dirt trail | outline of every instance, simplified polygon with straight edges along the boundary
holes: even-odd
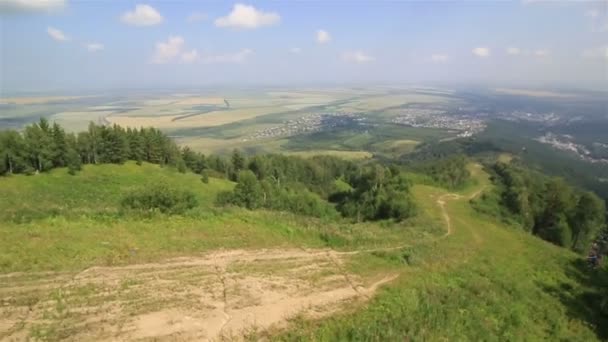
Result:
[[[465,196],[453,193],[447,193],[438,197],[436,201],[441,210],[442,215],[446,224],[446,232],[440,237],[444,238],[452,234],[452,224],[451,219],[447,211],[445,206],[446,204],[446,200],[456,200],[463,199]],[[484,186],[477,190],[473,193],[465,197],[469,200],[472,200],[476,198],[484,191],[486,187]]]
[[[441,210],[442,215],[446,224],[446,232],[442,235],[442,239],[452,234],[452,226],[450,217],[445,207],[447,198],[448,199],[460,199],[461,197],[462,196],[455,194],[450,193],[439,196],[439,197],[436,202],[439,206]]]
[[[307,250],[283,249],[279,250],[235,250],[214,252],[200,257],[175,258],[165,262],[133,265],[121,267],[93,267],[77,274],[57,273],[16,273],[0,277],[0,340],[25,340],[33,334],[49,339],[88,340],[105,340],[109,341],[147,339],[194,341],[241,337],[254,329],[266,329],[301,313],[316,317],[335,311],[341,304],[355,300],[364,300],[372,296],[379,286],[395,279],[397,275],[389,275],[381,279],[363,279],[347,272],[343,266],[347,257],[365,251],[341,252],[324,249]],[[384,251],[401,247],[383,248]]]

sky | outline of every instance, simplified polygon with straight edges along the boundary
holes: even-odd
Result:
[[[608,1],[585,2],[547,1],[340,1],[336,0],[231,2],[182,0],[176,1],[80,0],[0,0],[0,92],[94,89],[159,88],[238,85],[393,84],[481,84],[539,86],[607,87],[608,77]]]

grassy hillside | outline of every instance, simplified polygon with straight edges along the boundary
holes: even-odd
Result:
[[[422,238],[441,230],[440,226],[428,226],[422,230],[386,228],[378,225],[328,221],[286,213],[215,207],[213,203],[218,192],[232,188],[233,182],[212,177],[207,185],[202,182],[199,175],[191,173],[182,174],[173,169],[145,163],[140,166],[130,162],[123,165],[87,165],[76,175],[70,176],[65,169],[55,169],[50,172],[32,176],[18,175],[0,178],[0,233],[4,237],[0,241],[0,272],[55,270],[76,270],[95,265],[116,265],[158,260],[163,258],[201,252],[219,248],[250,248],[299,246],[316,247],[327,246],[350,249],[357,247],[394,245],[398,241]],[[156,184],[162,182],[175,189],[189,189],[197,195],[199,206],[181,215],[170,216],[161,214],[143,215],[121,212],[120,201],[127,191]]]
[[[470,166],[475,182],[457,193],[427,185],[415,184],[413,192],[419,207],[419,216],[400,225],[377,223],[355,224],[339,221],[324,221],[284,213],[213,207],[215,193],[233,186],[231,182],[213,178],[205,185],[195,174],[181,174],[172,169],[146,164],[139,166],[129,163],[122,166],[113,165],[87,166],[75,176],[69,176],[64,168],[46,174],[0,178],[2,223],[0,227],[0,272],[56,270],[71,273],[96,265],[120,265],[162,260],[169,257],[199,255],[203,252],[221,248],[329,247],[360,252],[346,258],[341,268],[364,279],[397,274],[398,278],[383,289],[370,301],[345,302],[343,311],[316,320],[306,316],[292,320],[286,329],[253,331],[250,339],[265,337],[271,340],[365,340],[402,341],[405,335],[415,340],[552,340],[590,341],[608,338],[606,317],[598,311],[598,274],[586,269],[577,255],[509,227],[502,226],[491,217],[482,216],[471,208],[469,200],[491,186],[486,174],[478,167]],[[42,305],[50,295],[56,303],[42,327],[34,325],[28,335],[42,339],[54,339],[88,331],[72,326],[83,318],[79,306],[95,302],[95,291],[84,287],[81,292],[60,291],[47,294],[41,287],[36,294],[11,297],[7,305]],[[200,205],[182,215],[139,215],[121,212],[118,204],[125,190],[160,182],[196,192]],[[128,288],[143,285],[120,283],[121,296],[132,295],[122,303],[123,309],[140,302],[137,315],[162,308],[170,303],[156,303],[150,307]],[[238,267],[268,275],[278,271],[270,264],[257,271],[244,263]],[[193,311],[192,301],[198,302],[200,297],[189,297],[183,305]],[[0,278],[0,287],[11,287],[11,277]],[[382,251],[377,247],[400,247]],[[184,273],[185,281],[193,275]],[[45,276],[37,273],[32,279]]]
[[[608,337],[607,317],[600,312],[600,279],[603,275],[589,270],[578,255],[511,228],[501,226],[490,217],[482,217],[470,207],[469,200],[489,185],[486,175],[479,170],[474,170],[478,185],[453,195],[433,187],[418,185],[414,188],[416,197],[425,212],[439,220],[449,219],[450,236],[394,253],[371,253],[372,258],[362,259],[358,262],[373,263],[375,258],[406,261],[399,279],[387,287],[366,307],[319,321],[299,319],[293,321],[288,330],[271,336],[272,340],[360,340],[401,341],[405,335],[414,340],[556,340],[582,341],[602,340]],[[437,201],[445,202],[445,217]]]

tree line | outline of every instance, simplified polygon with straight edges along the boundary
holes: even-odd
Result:
[[[525,230],[555,244],[581,252],[586,251],[592,241],[599,233],[604,226],[606,210],[604,201],[593,193],[577,189],[569,185],[562,178],[549,177],[513,164],[499,163],[492,165],[493,180],[497,187],[500,203],[509,213],[513,215]]]
[[[174,166],[181,172],[191,171],[202,175],[201,180],[205,183],[210,175],[227,178],[237,183],[233,191],[220,194],[216,202],[221,205],[231,204],[252,209],[265,208],[321,217],[346,216],[358,221],[385,219],[391,218],[401,220],[414,215],[413,202],[409,194],[409,183],[397,168],[388,168],[379,164],[363,165],[329,156],[317,156],[308,159],[292,156],[273,154],[248,157],[235,149],[229,157],[202,154],[185,147],[179,148],[171,138],[155,128],[126,129],[117,125],[107,126],[90,123],[86,131],[78,133],[68,133],[57,123],[50,124],[44,117],[39,122],[26,126],[22,132],[12,130],[0,131],[0,175],[17,174],[30,174],[47,171],[54,168],[67,167],[71,174],[77,172],[83,164],[123,163],[128,160]],[[158,195],[159,191],[128,196],[122,204],[128,207],[156,207],[158,203],[164,205],[173,201]]]
[[[425,174],[430,177],[435,184],[453,190],[459,189],[466,185],[471,180],[471,175],[467,167],[468,161],[465,155],[459,154],[448,156],[439,156],[435,158],[431,158],[420,160],[414,158],[408,161],[406,165],[415,172]]]
[[[297,157],[280,155],[257,155],[247,160],[235,151],[232,157],[232,167],[239,172],[236,179],[237,184],[233,191],[223,193],[218,196],[218,203],[238,205],[252,209],[261,208],[284,210],[320,217],[334,217],[338,213],[355,221],[390,219],[401,220],[406,219],[415,213],[414,204],[409,192],[410,184],[397,167],[388,167],[375,163],[368,165],[362,165],[329,156],[317,156],[307,159]]]
[[[0,174],[28,174],[47,171],[53,168],[67,167],[71,173],[81,169],[81,164],[122,163],[128,160],[134,160],[138,162],[146,161],[152,163],[177,165],[181,158],[180,150],[170,138],[155,128],[125,129],[117,125],[107,126],[90,123],[87,130],[78,134],[68,133],[57,123],[50,124],[46,119],[42,118],[39,122],[26,126],[22,132],[12,130],[0,131]]]

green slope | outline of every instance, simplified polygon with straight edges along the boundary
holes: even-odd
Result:
[[[471,208],[468,200],[491,186],[481,168],[472,166],[475,184],[457,194],[426,185],[415,185],[413,189],[420,211],[419,216],[404,225],[352,224],[345,222],[330,222],[282,213],[215,208],[212,202],[218,191],[232,187],[232,183],[217,178],[204,185],[195,174],[180,174],[171,169],[147,164],[140,166],[129,163],[123,166],[110,165],[88,166],[75,176],[69,176],[64,168],[34,176],[17,176],[0,179],[0,235],[0,272],[61,270],[76,271],[95,265],[132,264],[175,256],[192,255],[219,248],[320,247],[326,246],[343,249],[365,249],[392,246],[409,246],[395,250],[365,252],[354,255],[345,267],[351,272],[365,275],[397,272],[401,275],[364,306],[350,305],[345,312],[318,320],[295,319],[285,330],[261,332],[266,338],[281,340],[356,340],[401,341],[407,336],[414,340],[555,340],[588,341],[608,338],[605,317],[597,313],[595,275],[582,268],[579,256],[509,227],[502,226],[491,217],[482,216]],[[195,191],[201,206],[179,216],[137,216],[120,212],[118,204],[124,190],[164,181],[174,187]],[[252,333],[252,340],[262,336]]]
[[[117,265],[153,261],[175,256],[187,255],[220,248],[315,247],[328,246],[345,249],[394,245],[396,241],[413,240],[425,237],[442,228],[435,226],[426,226],[424,230],[392,229],[368,223],[354,225],[344,222],[327,221],[280,212],[251,211],[240,208],[217,208],[213,203],[218,192],[232,188],[234,184],[227,180],[211,178],[209,184],[204,184],[198,175],[191,173],[182,174],[173,169],[145,163],[140,166],[130,162],[123,165],[86,165],[82,171],[73,176],[69,176],[66,169],[56,169],[48,173],[30,176],[20,175],[0,178],[0,251],[0,273],[20,271],[73,271],[96,265]],[[176,189],[188,189],[196,194],[200,205],[182,215],[170,216],[159,214],[149,216],[121,212],[119,202],[128,190],[147,186],[163,182]]]
[[[450,219],[450,234],[433,242],[416,245],[406,251],[408,263],[397,281],[386,288],[364,308],[320,321],[295,320],[288,330],[271,336],[275,340],[304,340],[327,341],[345,340],[368,341],[404,341],[404,335],[415,341],[471,340],[476,341],[519,341],[554,340],[581,341],[602,340],[608,337],[606,329],[606,317],[598,313],[598,274],[589,273],[579,256],[509,227],[500,226],[490,217],[482,217],[470,207],[469,200],[485,188],[490,186],[484,173],[477,168],[474,173],[479,184],[454,196],[432,187],[417,185],[413,190],[424,211],[445,222],[445,218],[437,200],[445,199],[445,212]]]

